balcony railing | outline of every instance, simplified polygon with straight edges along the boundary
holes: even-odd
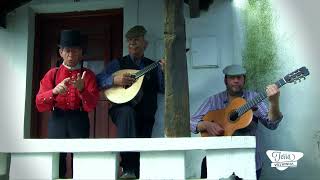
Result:
[[[224,177],[228,177],[234,172],[240,177],[247,179],[255,179],[255,137],[241,136],[234,137],[211,137],[173,138],[143,138],[113,139],[26,139],[18,144],[11,143],[3,148],[1,152],[11,154],[11,158],[9,176],[10,180],[52,180],[58,178],[58,172],[59,152],[70,152],[74,153],[73,166],[73,178],[78,180],[111,179],[117,179],[118,169],[118,152],[123,151],[137,151],[141,152],[140,161],[140,179],[186,179],[186,151],[205,150],[207,158],[208,179],[218,179]],[[1,163],[7,163],[3,160]]]

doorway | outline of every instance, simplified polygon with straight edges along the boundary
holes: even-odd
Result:
[[[78,29],[81,33],[81,42],[84,48],[84,67],[88,67],[96,73],[100,72],[106,63],[113,59],[122,57],[123,37],[123,9],[114,9],[110,10],[106,10],[64,13],[36,14],[35,19],[35,38],[34,59],[33,70],[31,116],[31,138],[47,138],[47,125],[50,112],[45,112],[41,113],[37,111],[35,104],[35,98],[38,91],[40,81],[48,70],[56,65],[61,60],[58,51],[58,46],[61,30],[68,29]],[[100,96],[97,106],[94,111],[89,113],[90,123],[90,138],[112,138],[116,137],[116,128],[109,118],[107,109],[109,105],[101,91]]]

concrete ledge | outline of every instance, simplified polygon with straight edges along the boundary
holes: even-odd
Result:
[[[256,143],[254,136],[224,136],[222,137],[209,137],[165,138],[132,138],[110,139],[24,139],[21,143],[13,142],[6,142],[1,149],[0,152],[11,153],[15,153],[56,152],[109,152],[132,151],[172,151],[181,150],[185,151],[190,150],[222,149],[255,148]]]
[[[70,152],[74,153],[73,166],[74,179],[82,180],[95,179],[116,179],[118,170],[117,152],[124,151],[134,151],[141,152],[140,157],[140,179],[185,179],[185,152],[195,150],[206,150],[208,175],[208,179],[218,179],[222,177],[228,177],[234,172],[241,177],[247,179],[255,179],[255,137],[235,136],[237,137],[210,137],[204,138],[200,137],[194,138],[141,138],[119,139],[56,139],[26,140],[21,144],[9,146],[6,151],[11,152],[10,180],[51,180],[57,178],[58,160],[58,152]]]

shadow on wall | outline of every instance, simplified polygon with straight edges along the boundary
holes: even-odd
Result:
[[[152,136],[153,138],[157,138],[164,137],[164,94],[160,94],[159,92],[158,97],[158,107],[157,111],[155,115],[155,122],[153,127]]]
[[[0,180],[8,180],[9,178],[9,169],[10,157],[9,155],[4,153],[0,153]]]

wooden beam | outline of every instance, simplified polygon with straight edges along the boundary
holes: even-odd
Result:
[[[165,0],[165,30],[164,34],[166,67],[165,70],[165,124],[164,122],[165,130],[165,135],[168,137],[189,137],[190,135],[189,94],[188,81],[187,65],[186,56],[186,45],[185,22],[183,10],[183,0]]]
[[[200,17],[200,9],[199,4],[200,4],[199,0],[189,0],[189,4],[190,18],[195,18]]]

